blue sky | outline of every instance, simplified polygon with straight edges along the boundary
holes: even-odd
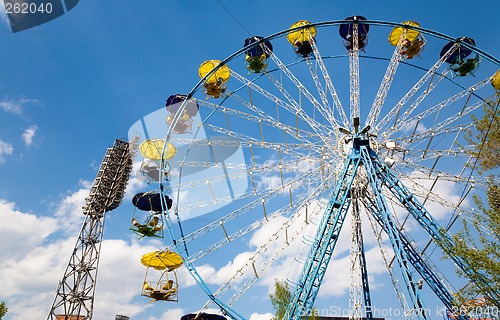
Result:
[[[239,22],[238,24],[218,1],[151,1],[147,3],[108,1],[82,0],[72,11],[55,20],[33,29],[13,34],[3,14],[0,24],[0,35],[2,39],[0,83],[0,277],[0,300],[6,301],[10,311],[5,320],[26,319],[40,319],[46,317],[82,221],[80,210],[104,153],[116,137],[126,137],[130,126],[140,118],[164,106],[165,99],[171,94],[188,92],[198,81],[197,69],[202,61],[209,59],[222,59],[239,49],[248,35],[240,25],[254,35],[269,35],[285,29],[298,20],[305,19],[314,22],[337,20],[354,15],[363,15],[369,19],[398,22],[410,19],[417,21],[424,27],[456,37],[466,35],[474,38],[478,47],[495,56],[500,56],[500,41],[496,33],[500,9],[499,1],[485,0],[478,5],[469,1],[431,1],[411,2],[389,1],[318,1],[307,3],[303,1],[220,1]],[[133,208],[127,198],[123,206],[112,212],[106,222],[100,272],[97,286],[95,319],[111,319],[115,314],[126,313],[137,319],[171,319],[201,307],[204,300],[196,286],[190,286],[180,297],[190,297],[189,302],[181,299],[178,304],[158,303],[152,305],[138,295],[144,270],[137,261],[142,253],[167,245],[168,241],[138,239],[127,229]],[[259,313],[271,312],[269,305],[265,305]],[[119,298],[110,293],[122,292]]]

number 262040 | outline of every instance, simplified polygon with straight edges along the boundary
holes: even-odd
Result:
[[[52,13],[52,4],[50,3],[43,3],[39,4],[33,3],[27,4],[29,3],[5,3],[5,7],[7,15],[8,14],[17,14],[40,13],[48,13],[48,14]]]

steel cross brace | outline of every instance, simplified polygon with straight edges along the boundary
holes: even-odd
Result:
[[[344,166],[343,171],[336,182],[333,193],[324,214],[314,241],[295,291],[285,314],[284,319],[302,319],[305,312],[311,309],[315,300],[339,235],[350,204],[350,190],[355,176],[360,163],[360,158],[359,147],[354,146]]]
[[[398,200],[412,215],[445,252],[449,252],[454,240],[444,233],[430,214],[387,166],[379,160],[376,154],[370,149],[368,140],[357,135],[353,140],[353,147],[351,153],[346,160],[343,171],[336,182],[332,196],[326,209],[297,286],[285,315],[284,319],[293,320],[301,319],[312,307],[318,292],[351,202],[351,189],[359,167],[362,163],[365,168],[371,188],[375,199],[368,199],[375,210],[368,208],[389,236],[400,267],[414,307],[420,310],[424,310],[415,282],[408,268],[410,263],[425,279],[435,293],[448,308],[452,303],[452,295],[440,282],[430,267],[422,258],[404,235],[398,229],[389,211],[381,189],[384,184]],[[452,256],[453,261],[472,279],[485,279],[482,275],[473,271],[464,259]],[[499,293],[492,290],[489,297],[498,301]],[[416,315],[422,319],[427,319],[428,315],[424,312],[420,312]],[[365,305],[369,305],[366,296],[370,294],[365,292]],[[483,286],[488,284],[483,280]],[[467,319],[466,316],[459,319]]]
[[[438,276],[416,250],[406,236],[402,233],[400,233],[401,241],[402,239],[403,249],[406,251],[409,261],[429,286],[431,289],[449,310],[452,310],[454,298],[451,292],[443,285]],[[386,233],[388,232],[387,227],[383,222],[381,214],[376,210],[373,209],[377,206],[369,196],[364,199],[369,203],[364,203],[365,208],[375,219],[379,225],[383,228]],[[458,316],[460,320],[465,320],[470,318],[468,316]]]
[[[362,157],[362,162],[366,171],[367,177],[375,199],[376,209],[380,215],[387,234],[388,235],[396,257],[397,261],[402,272],[405,284],[414,308],[412,311],[419,319],[428,319],[428,315],[426,313],[418,291],[417,286],[409,269],[409,261],[407,252],[404,249],[403,240],[395,222],[389,212],[385,197],[382,192],[382,181],[377,177],[373,161],[376,157],[375,153],[370,149],[368,145],[363,145],[360,149]]]
[[[396,176],[388,166],[376,159],[374,161],[376,173],[379,178],[415,219],[445,253],[450,253],[454,243],[453,239],[444,231],[430,214],[416,198]],[[454,263],[477,285],[488,290],[488,297],[494,301],[500,301],[500,293],[493,289],[483,275],[473,270],[466,259],[449,254]]]
[[[356,240],[360,248],[359,265],[360,263],[361,270],[362,290],[364,306],[365,306],[366,320],[372,320],[373,318],[372,307],[370,294],[369,287],[366,258],[364,248],[363,237],[361,231],[361,222],[359,214],[359,204],[360,202],[358,198],[364,194],[364,192],[359,190],[359,187],[356,191],[351,190],[352,194],[353,212],[353,219],[357,219],[359,225],[356,234]]]

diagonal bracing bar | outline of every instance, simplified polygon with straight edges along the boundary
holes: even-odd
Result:
[[[351,189],[352,202],[353,226],[354,224],[353,230],[352,241],[356,248],[355,252],[358,259],[356,259],[357,264],[353,264],[352,268],[359,267],[360,271],[360,279],[361,283],[360,290],[363,297],[364,308],[367,320],[372,320],[373,318],[371,299],[370,295],[368,277],[366,258],[364,249],[364,245],[361,227],[360,206],[360,198],[364,196],[364,189],[362,186],[358,186]],[[362,312],[361,304],[359,304],[358,309],[354,314],[357,318],[361,318]],[[351,288],[352,291],[358,288]]]
[[[416,315],[418,319],[428,319],[428,314],[426,314],[425,309],[423,305],[418,291],[416,282],[414,281],[413,276],[409,269],[409,261],[407,252],[404,249],[403,242],[398,227],[389,212],[385,197],[382,192],[382,182],[377,177],[373,160],[377,158],[374,152],[368,146],[363,144],[361,147],[362,162],[364,166],[375,200],[376,209],[380,215],[388,235],[405,282],[411,300],[413,304],[413,308],[412,313]],[[367,144],[368,140],[364,140]]]
[[[452,310],[454,298],[453,295],[443,283],[439,276],[435,273],[433,269],[418,252],[413,246],[411,241],[407,238],[405,234],[401,233],[400,237],[402,241],[402,245],[408,256],[408,260],[426,282],[434,293],[449,310]],[[375,210],[376,205],[370,197],[365,197],[364,207],[375,219],[379,225],[383,228],[386,233],[388,232],[388,226],[384,224],[381,213]],[[459,319],[469,319],[468,317],[459,315]]]
[[[445,253],[451,253],[451,249],[454,245],[453,239],[438,224],[432,216],[417,199],[396,176],[391,169],[377,159],[375,167],[379,178],[415,219],[427,233]],[[490,299],[494,301],[500,301],[500,293],[489,285],[484,276],[474,271],[471,267],[468,261],[460,257],[450,254],[449,256],[453,261],[467,276],[471,280],[478,286],[484,289]]]
[[[351,153],[347,158],[342,173],[335,184],[334,191],[325,212],[296,288],[284,319],[299,320],[311,310],[323,279],[351,202],[352,185],[361,164],[365,169],[371,191],[363,194],[362,199],[363,203],[388,235],[392,245],[408,291],[413,305],[414,310],[407,310],[421,319],[428,319],[429,314],[425,313],[425,309],[421,300],[417,284],[414,280],[409,268],[411,264],[426,281],[447,308],[453,305],[453,297],[449,290],[443,285],[428,264],[412,245],[410,240],[399,229],[388,208],[383,192],[385,186],[414,217],[428,234],[436,241],[444,252],[449,252],[453,244],[453,240],[441,229],[433,218],[396,176],[384,163],[380,161],[374,151],[370,148],[368,138],[361,134],[357,134],[354,138]],[[453,261],[474,281],[483,279],[481,275],[474,272],[466,260],[456,257],[452,257]],[[370,306],[368,287],[364,287],[365,305]],[[489,296],[493,299],[498,299],[499,293],[491,289]],[[484,279],[481,285],[488,286]]]
[[[350,204],[350,190],[355,176],[360,163],[360,156],[359,149],[354,148],[347,159],[342,173],[339,177],[335,186],[333,194],[326,209],[318,229],[315,240],[312,246],[293,297],[285,314],[284,319],[301,319],[305,312],[311,309],[316,297],[323,279],[339,235]]]

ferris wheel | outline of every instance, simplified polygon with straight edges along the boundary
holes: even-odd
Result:
[[[169,234],[186,267],[209,297],[205,308],[217,306],[231,319],[244,319],[249,316],[238,311],[255,289],[279,272],[292,287],[292,298],[285,319],[298,319],[312,308],[329,268],[342,258],[350,260],[344,276],[349,282],[349,310],[352,318],[373,318],[368,308],[378,303],[369,286],[370,265],[365,252],[377,250],[394,288],[394,294],[403,310],[422,310],[430,294],[438,298],[445,307],[451,309],[455,289],[446,276],[456,266],[472,277],[468,261],[454,256],[444,273],[441,252],[448,253],[453,241],[450,234],[475,212],[472,196],[484,194],[489,182],[478,173],[477,157],[482,144],[470,144],[469,134],[475,130],[473,119],[482,118],[484,105],[500,90],[499,60],[477,48],[471,37],[454,38],[422,27],[415,21],[396,23],[367,20],[359,15],[342,20],[317,23],[299,21],[286,30],[267,37],[253,36],[241,42],[245,46],[224,60],[207,60],[199,66],[200,82],[186,95],[174,95],[169,97],[165,149],[175,148],[175,156],[161,160],[160,190],[174,201],[170,211],[163,205]],[[431,318],[424,313],[407,313],[404,318]],[[491,290],[491,298],[499,301],[500,293]]]

